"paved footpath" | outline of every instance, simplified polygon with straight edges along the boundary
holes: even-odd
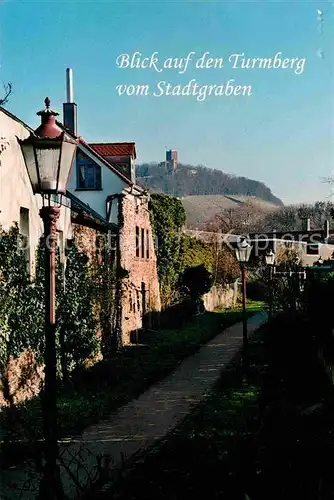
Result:
[[[238,323],[225,330],[191,356],[185,359],[174,372],[142,394],[138,399],[132,401],[105,420],[91,426],[78,438],[61,442],[60,451],[61,459],[65,465],[61,467],[62,480],[67,497],[72,500],[77,497],[80,486],[84,488],[97,476],[97,456],[103,457],[110,456],[111,466],[116,467],[135,453],[153,444],[153,442],[162,437],[175,427],[191,409],[196,404],[207,394],[219,377],[225,366],[230,362],[242,345],[242,323]],[[22,465],[2,473],[0,500],[14,499],[35,500],[40,476],[31,470],[31,465],[25,463],[25,470]],[[267,319],[266,313],[257,313],[248,320],[248,335],[253,334]],[[10,480],[18,485],[26,482],[26,492],[19,491],[19,487],[9,489],[6,485]]]

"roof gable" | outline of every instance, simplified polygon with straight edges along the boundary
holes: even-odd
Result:
[[[121,173],[116,166],[109,162],[105,159],[99,154],[87,143],[81,138],[80,138],[78,147],[82,149],[84,153],[94,161],[101,166],[105,166],[124,181],[127,185],[132,186],[133,182],[126,176]]]

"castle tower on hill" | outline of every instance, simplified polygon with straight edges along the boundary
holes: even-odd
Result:
[[[178,164],[178,154],[176,150],[167,150],[166,153],[166,159],[165,163],[168,169],[172,171],[173,171],[177,168]]]

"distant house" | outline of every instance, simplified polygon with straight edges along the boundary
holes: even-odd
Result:
[[[319,258],[326,260],[332,257],[334,253],[334,242],[330,235],[327,221],[322,229],[312,231],[308,229],[304,231],[275,232],[269,232],[265,234],[259,234],[253,233],[244,236],[230,233],[217,233],[206,231],[184,229],[185,234],[206,241],[211,241],[214,237],[218,243],[226,244],[233,250],[242,237],[246,237],[253,247],[251,259],[262,259],[268,250],[273,250],[275,254],[288,248],[293,248],[299,255],[303,266],[312,266]]]

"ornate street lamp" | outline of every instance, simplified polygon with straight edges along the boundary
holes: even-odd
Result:
[[[273,302],[273,278],[275,259],[275,254],[271,248],[270,250],[268,250],[265,256],[265,260],[267,265],[269,269],[269,284],[270,288],[269,303],[269,318],[273,317],[272,316]]]
[[[249,260],[251,253],[253,247],[247,242],[246,238],[241,238],[237,245],[235,249],[236,257],[239,263],[242,264],[246,264]]]
[[[61,129],[56,123],[55,117],[59,114],[50,109],[50,98],[45,98],[45,109],[37,113],[41,118],[41,125],[25,140],[18,139],[34,193],[42,195],[43,199],[43,206],[40,211],[40,215],[43,220],[44,228],[45,270],[45,349],[44,360],[45,384],[43,398],[43,407],[45,450],[45,462],[44,472],[40,487],[39,499],[58,500],[64,496],[60,479],[58,462],[57,409],[57,365],[55,331],[56,322],[55,313],[55,256],[57,232],[56,225],[60,212],[60,205],[51,203],[53,197],[66,192],[66,186],[77,148],[77,140]]]
[[[241,238],[241,240],[236,244],[235,251],[236,257],[240,265],[242,274],[242,297],[243,319],[243,362],[245,370],[248,371],[249,367],[248,348],[247,316],[246,313],[246,265],[249,260],[253,247],[247,242],[245,238]]]
[[[275,262],[275,253],[271,249],[266,253],[265,258],[266,264],[269,266],[273,266]]]
[[[75,155],[77,144],[77,140],[72,137],[60,128],[56,123],[55,118],[58,113],[50,109],[50,98],[45,98],[45,109],[37,113],[41,118],[41,125],[25,140],[19,140],[26,165],[34,193],[45,195],[64,193],[66,192],[66,186],[69,174]]]

